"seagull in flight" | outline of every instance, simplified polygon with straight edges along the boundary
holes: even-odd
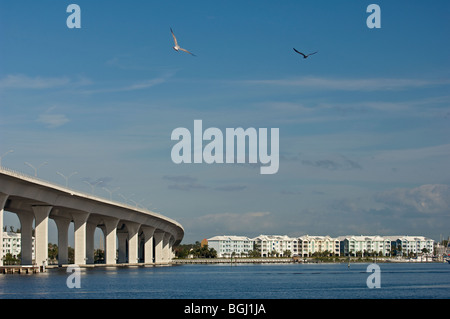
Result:
[[[178,52],[180,50],[181,50],[194,56],[196,56],[196,55],[183,48],[181,48],[178,44],[177,40],[172,30],[172,28],[170,28],[174,41],[175,46],[172,48]]]
[[[308,58],[309,56],[314,54],[318,53],[318,51],[305,55],[305,54],[299,51],[294,48],[293,49],[293,50],[304,57],[304,59]]]

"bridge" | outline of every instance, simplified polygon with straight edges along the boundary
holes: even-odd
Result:
[[[150,264],[154,265],[170,263],[173,256],[172,247],[182,241],[184,230],[180,223],[160,214],[126,204],[113,201],[80,192],[11,170],[0,166],[0,244],[3,245],[3,215],[5,210],[17,214],[21,225],[21,265],[48,265],[48,239],[49,219],[53,219],[56,225],[58,237],[58,264],[63,265],[68,264],[68,242],[69,226],[73,222],[74,236],[74,263],[80,266],[94,264],[94,234],[97,227],[103,231],[105,247],[105,265],[130,264]],[[0,265],[3,265],[3,251],[0,245]],[[33,259],[33,239],[34,243],[34,262]]]

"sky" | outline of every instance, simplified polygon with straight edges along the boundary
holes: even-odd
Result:
[[[110,1],[0,0],[0,165],[32,175],[36,166],[38,177],[64,186],[67,175],[70,188],[146,208],[181,222],[185,230],[184,244],[219,235],[238,235],[252,237],[262,234],[297,236],[306,235],[420,235],[436,240],[450,236],[450,61],[450,3],[446,1],[350,1],[346,0],[290,1]],[[226,164],[175,164],[170,156],[174,144],[170,134],[177,128],[186,128],[193,134],[195,120],[202,120],[203,128],[273,128],[279,128],[279,171],[275,174],[260,174],[259,164],[242,163]],[[369,4],[377,4],[380,9],[381,28],[368,28]],[[69,4],[79,5],[81,28],[68,28]],[[170,27],[174,32],[180,45],[197,56],[174,50]],[[6,212],[4,225],[18,223],[15,215]],[[319,52],[304,60],[293,48],[306,53]]]

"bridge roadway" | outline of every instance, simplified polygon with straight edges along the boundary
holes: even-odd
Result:
[[[0,167],[0,244],[3,244],[3,218],[4,210],[17,214],[21,224],[21,265],[48,265],[48,223],[50,218],[55,221],[58,234],[58,265],[68,264],[68,230],[71,222],[74,222],[74,263],[81,266],[94,263],[94,233],[97,226],[103,231],[105,247],[105,265],[111,265],[124,263],[137,264],[141,261],[145,264],[167,264],[171,262],[173,256],[172,247],[180,242],[184,235],[184,229],[178,222],[159,214],[125,204],[83,193],[10,170],[4,167]],[[3,250],[0,248],[0,265],[3,265]],[[35,259],[33,262],[33,239],[35,252]],[[33,238],[33,221],[35,226],[35,233]]]

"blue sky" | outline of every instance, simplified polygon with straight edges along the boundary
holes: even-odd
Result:
[[[39,170],[39,177],[61,184],[66,182],[56,172],[68,175],[79,172],[68,180],[71,187],[88,192],[92,191],[86,182],[102,181],[95,190],[96,195],[110,197],[103,187],[115,191],[113,199],[139,204],[177,220],[185,227],[187,243],[222,234],[255,236],[261,234],[313,235],[390,234],[424,235],[439,241],[440,235],[449,237],[450,197],[450,98],[449,1],[387,1],[182,1],[0,1],[0,156],[11,149],[15,150],[2,158],[2,165],[31,174],[35,173],[24,162],[37,166],[47,161]],[[194,119],[202,119],[204,128],[280,128],[280,169],[276,175],[261,175],[253,165],[174,164],[170,157],[172,147],[171,132],[179,126],[193,130]],[[381,7],[381,29],[368,29],[366,7],[373,2]],[[67,29],[67,5],[77,3],[81,9],[81,29]],[[174,51],[170,28],[174,30],[181,46],[195,53],[196,57]],[[293,47],[306,52],[320,52],[305,60],[293,51]],[[5,224],[14,223],[14,217],[7,214]]]

